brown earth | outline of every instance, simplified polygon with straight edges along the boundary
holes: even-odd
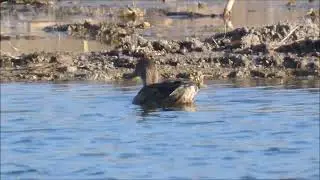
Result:
[[[53,4],[54,1],[52,0],[1,0],[0,2],[3,3],[16,4],[31,5],[38,5],[36,6],[48,5]]]
[[[86,22],[79,24],[69,24],[44,28],[46,32],[59,31],[64,32],[76,38],[97,40],[111,45],[113,49],[103,52],[94,52],[79,54],[64,52],[55,53],[37,52],[30,54],[22,54],[16,57],[1,54],[0,59],[1,82],[18,81],[58,81],[81,80],[93,80],[110,81],[123,79],[123,75],[132,71],[138,59],[143,58],[152,58],[157,62],[158,68],[163,78],[185,78],[195,70],[204,72],[206,79],[227,78],[247,78],[251,77],[266,78],[311,77],[319,78],[320,60],[319,18],[311,18],[306,17],[295,22],[281,22],[277,24],[258,27],[248,27],[238,28],[226,33],[213,33],[211,37],[203,38],[187,38],[183,40],[167,40],[142,37],[141,32],[148,28],[148,22],[138,21],[131,21],[119,23],[107,23],[93,24]]]

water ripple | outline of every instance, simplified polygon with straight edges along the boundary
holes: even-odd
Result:
[[[13,114],[18,113],[33,113],[38,111],[34,110],[30,110],[27,109],[23,110],[1,110],[0,113],[2,114],[6,114],[15,113]]]
[[[17,177],[24,179],[36,178],[47,179],[104,179],[111,177],[122,179],[168,179],[172,178],[243,179],[278,179],[282,177],[301,177],[307,179],[319,179],[319,144],[319,111],[317,107],[319,97],[318,90],[314,89],[316,82],[299,81],[286,85],[280,83],[272,84],[255,81],[250,83],[233,81],[229,82],[216,81],[201,90],[196,98],[196,108],[191,111],[187,109],[165,109],[161,108],[149,110],[131,104],[132,99],[139,90],[140,86],[121,86],[98,83],[50,84],[1,84],[1,179],[13,179]],[[10,162],[20,162],[27,165],[14,164]]]
[[[301,149],[299,148],[281,148],[275,147],[271,147],[269,148],[265,150],[264,149],[264,153],[265,155],[269,155],[273,156],[271,155],[286,154],[294,154],[299,153]]]
[[[19,130],[5,131],[1,131],[1,133],[26,133],[41,132],[54,132],[58,130],[59,129],[46,128],[42,128],[44,129],[31,129]]]
[[[107,156],[110,154],[101,152],[99,153],[95,153],[89,152],[91,153],[80,153],[79,156],[90,157],[102,157]]]
[[[1,175],[15,176],[23,176],[25,174],[31,174],[29,173],[38,174],[47,174],[43,172],[31,167],[27,165],[11,163],[3,163],[5,164],[1,164],[2,169],[1,170]]]
[[[100,113],[84,113],[86,114],[81,114],[80,117],[85,117],[83,118],[90,117],[104,117],[104,115]]]
[[[18,176],[19,175],[20,176],[24,174],[31,173],[37,173],[37,170],[35,169],[28,169],[24,170],[15,170],[7,172],[1,172],[5,175],[13,175]]]

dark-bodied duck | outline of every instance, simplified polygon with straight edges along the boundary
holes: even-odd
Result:
[[[133,104],[151,106],[160,106],[162,107],[179,105],[192,104],[196,95],[199,90],[200,86],[203,85],[203,76],[201,72],[197,72],[192,74],[190,79],[196,82],[180,80],[170,80],[159,82],[159,77],[156,66],[153,60],[147,59],[141,59],[137,64],[135,70],[131,76],[140,76],[143,82],[143,87],[133,99]]]

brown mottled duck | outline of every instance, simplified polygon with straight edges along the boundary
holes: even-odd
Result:
[[[194,102],[194,99],[199,89],[203,84],[203,76],[201,72],[197,72],[192,74],[190,78],[195,82],[183,80],[170,80],[159,82],[159,77],[156,66],[153,60],[145,59],[141,59],[137,64],[135,70],[131,75],[131,77],[138,76],[142,79],[143,83],[143,87],[133,99],[133,104],[151,106],[160,106],[164,107],[169,106],[173,106],[191,104]]]

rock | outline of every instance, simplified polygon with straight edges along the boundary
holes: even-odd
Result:
[[[151,24],[150,23],[145,21],[145,22],[142,23],[137,25],[136,27],[139,28],[144,29],[152,27],[151,26]]]
[[[171,48],[167,40],[157,40],[159,41],[155,41],[152,43],[153,47],[154,50],[159,51],[163,50],[170,51]]]
[[[288,56],[284,58],[283,65],[285,68],[289,68],[292,69],[297,68],[297,64],[299,64],[295,61],[296,60]]]
[[[120,10],[120,17],[128,18],[132,18],[143,17],[145,13],[144,12],[144,11],[138,8],[133,8],[127,7],[127,8]]]
[[[98,40],[111,45],[109,51],[75,54],[64,52],[55,52],[51,53],[39,52],[24,54],[15,57],[1,53],[0,58],[1,81],[13,81],[20,80],[24,81],[53,80],[113,80],[120,79],[124,73],[132,72],[138,59],[145,58],[154,58],[162,77],[168,78],[173,77],[185,78],[194,69],[206,72],[206,78],[246,78],[250,77],[269,78],[283,78],[291,76],[319,77],[319,59],[320,51],[319,28],[316,23],[303,21],[292,23],[282,22],[274,25],[250,28],[238,28],[229,32],[218,33],[203,41],[198,38],[186,38],[186,40],[175,40],[152,37],[144,37],[143,28],[149,25],[141,19],[134,21],[126,21],[119,23],[104,22],[99,24],[91,21],[47,28],[48,31],[70,31],[71,35],[78,38]],[[295,32],[290,35],[282,45],[277,48],[280,42],[296,26]],[[76,7],[73,13],[91,11],[88,7],[81,8]]]
[[[265,73],[262,72],[257,70],[251,70],[250,73],[252,77],[258,77],[262,78],[266,77]]]
[[[259,45],[261,43],[258,35],[250,34],[241,38],[241,42],[242,48],[247,48],[253,46]]]
[[[226,76],[229,78],[235,78],[237,76],[237,72],[236,71],[232,71]]]

